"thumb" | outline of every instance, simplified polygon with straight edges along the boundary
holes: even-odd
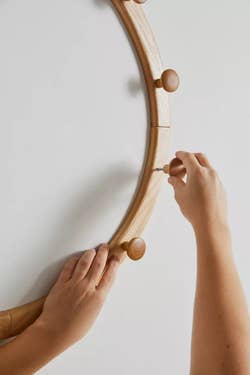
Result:
[[[169,184],[173,186],[174,190],[176,191],[184,187],[185,187],[185,185],[184,181],[180,178],[174,176],[170,176],[168,180]]]

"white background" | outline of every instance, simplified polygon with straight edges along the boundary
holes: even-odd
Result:
[[[76,251],[108,240],[121,220],[135,189],[144,155],[147,122],[143,89],[138,67],[125,33],[108,1],[100,0],[38,0],[0,0],[0,154],[1,181],[0,188],[1,265],[0,307],[5,309],[38,297],[49,288],[65,258]],[[178,148],[206,152],[220,174],[228,194],[235,258],[250,303],[249,246],[250,179],[249,174],[249,133],[250,113],[249,98],[250,76],[249,22],[250,6],[248,0],[230,1],[171,1],[150,0],[144,7],[159,44],[165,67],[173,67],[180,73],[181,89],[170,97],[173,129],[172,134],[171,157]],[[70,349],[43,369],[39,374],[122,374],[170,374],[179,375],[188,374],[190,357],[190,341],[195,280],[195,243],[191,228],[180,214],[171,189],[166,183],[163,187],[156,207],[143,236],[147,243],[148,253],[140,263],[125,262],[122,266],[116,284],[102,313],[88,337]]]

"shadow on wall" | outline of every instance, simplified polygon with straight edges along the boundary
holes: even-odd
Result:
[[[105,217],[105,212],[110,211],[119,197],[125,187],[134,183],[136,190],[136,183],[138,176],[138,172],[131,168],[131,166],[118,164],[110,167],[110,169],[102,172],[102,174],[95,178],[84,192],[79,192],[78,196],[74,196],[68,203],[68,208],[61,217],[62,218],[57,227],[57,231],[53,230],[50,238],[46,238],[44,243],[34,244],[33,247],[37,255],[36,259],[26,263],[25,267],[30,274],[30,278],[34,280],[28,292],[20,299],[19,304],[26,303],[47,293],[54,282],[63,264],[68,257],[64,257],[43,270],[38,276],[32,273],[32,269],[36,270],[39,269],[39,265],[46,263],[46,259],[54,252],[54,256],[59,255],[62,248],[67,248],[77,234],[81,233],[81,239],[84,247],[84,242],[88,237],[89,228],[98,227],[99,221]],[[79,249],[72,249],[71,255],[80,251]],[[16,279],[14,284],[18,284],[22,281]],[[116,224],[119,225],[121,218],[119,218]]]
[[[145,100],[147,100],[147,96],[145,95],[146,89],[142,71],[140,68],[140,73],[139,77],[131,77],[128,79],[127,86],[127,90],[130,95],[134,97],[138,95],[139,93],[143,92],[144,94]],[[134,53],[135,58],[138,63],[139,68],[140,66],[140,62],[139,62],[137,54],[134,48],[134,46],[129,37],[126,28],[120,18],[118,14],[116,14],[117,19],[127,38],[128,42]],[[111,0],[91,0],[96,6],[101,7],[106,7],[104,6],[112,7],[114,11],[115,14],[116,12],[112,5]],[[149,112],[148,115],[149,117]]]
[[[104,171],[93,180],[89,186],[83,186],[82,190],[76,195],[67,198],[67,202],[63,212],[58,215],[58,223],[56,227],[51,228],[51,232],[42,241],[31,244],[30,245],[36,255],[30,259],[24,259],[20,266],[20,273],[11,276],[12,281],[9,293],[12,295],[11,288],[15,288],[15,285],[23,285],[24,278],[22,275],[28,274],[31,282],[27,289],[27,293],[20,298],[19,304],[26,303],[47,293],[51,286],[54,282],[59,271],[67,258],[64,254],[72,254],[80,250],[78,249],[71,249],[73,239],[80,235],[83,248],[85,242],[89,237],[89,228],[93,227],[97,227],[105,215],[105,212],[112,210],[115,201],[119,200],[119,197],[124,189],[129,185],[134,184],[134,192],[138,185],[139,178],[138,171],[132,165],[117,164],[111,166],[108,170]],[[126,84],[126,88],[131,96],[136,96],[142,91],[147,99],[147,97],[145,93],[143,75],[140,70],[140,77],[128,77]],[[112,7],[111,0],[90,0],[93,5],[100,8],[107,6]],[[44,268],[43,267],[51,258],[60,259]],[[127,33],[124,26],[118,16],[118,20],[127,36]],[[122,218],[120,216],[114,224],[118,226]],[[0,5],[4,5],[8,1],[0,0]],[[128,41],[133,49],[133,46],[128,36],[127,37]]]
[[[94,0],[94,4],[95,4],[100,7],[106,6],[110,6],[110,0]]]
[[[112,207],[124,188],[133,182],[135,186],[134,193],[138,186],[139,178],[138,173],[133,167],[122,165],[111,166],[109,170],[96,178],[84,193],[80,192],[78,196],[73,198],[69,203],[69,207],[64,214],[61,223],[59,223],[57,232],[53,231],[51,237],[37,247],[37,244],[33,245],[39,258],[36,260],[35,269],[39,269],[39,265],[45,263],[48,255],[55,252],[60,253],[60,249],[70,246],[73,236],[80,233],[84,247],[84,242],[88,237],[89,228],[98,226],[98,221],[105,216],[105,212],[112,209]],[[38,276],[30,275],[36,280],[28,291],[19,303],[25,303],[48,292],[63,264],[68,257],[67,256],[52,264],[41,272]],[[130,77],[127,82],[127,90],[131,96],[135,96],[142,92],[145,94],[145,102],[147,99],[144,80],[141,69],[139,77]],[[89,0],[97,7],[113,7],[110,0]],[[132,44],[125,27],[118,16],[118,21],[126,34],[128,42],[134,52],[135,57],[137,60],[137,55]],[[29,265],[28,270],[32,270],[32,266],[34,266],[33,260]],[[118,218],[117,223],[118,227],[122,218]],[[71,255],[78,252],[72,249]]]

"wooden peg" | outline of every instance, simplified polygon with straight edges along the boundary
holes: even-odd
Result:
[[[144,256],[146,249],[146,245],[144,240],[140,238],[133,238],[131,241],[125,242],[121,245],[121,248],[125,251],[126,251],[129,258],[135,261],[140,259]]]
[[[177,90],[180,82],[179,77],[175,70],[171,69],[166,69],[162,74],[161,78],[157,80],[156,81],[156,87],[161,88],[162,88],[168,92],[173,92]]]
[[[183,178],[186,174],[186,169],[183,164],[181,160],[177,158],[174,158],[168,165],[164,165],[163,168],[162,168],[158,170],[162,170],[165,174],[169,174],[171,176],[176,176],[180,178]]]

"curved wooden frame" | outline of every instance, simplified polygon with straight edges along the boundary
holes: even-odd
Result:
[[[163,173],[157,172],[157,168],[162,167],[167,161],[168,148],[170,133],[168,98],[166,91],[157,87],[156,82],[162,74],[162,66],[159,52],[152,32],[141,5],[133,0],[111,0],[114,6],[126,28],[136,51],[144,76],[147,89],[148,101],[150,120],[149,141],[147,149],[147,154],[141,179],[134,198],[124,218],[116,232],[109,242],[111,255],[116,255],[122,260],[125,254],[121,244],[134,238],[140,236],[149,218],[157,197],[163,177]],[[15,336],[20,333],[36,319],[40,314],[42,310],[45,296],[35,301],[6,311],[0,312],[0,339],[3,339]]]

